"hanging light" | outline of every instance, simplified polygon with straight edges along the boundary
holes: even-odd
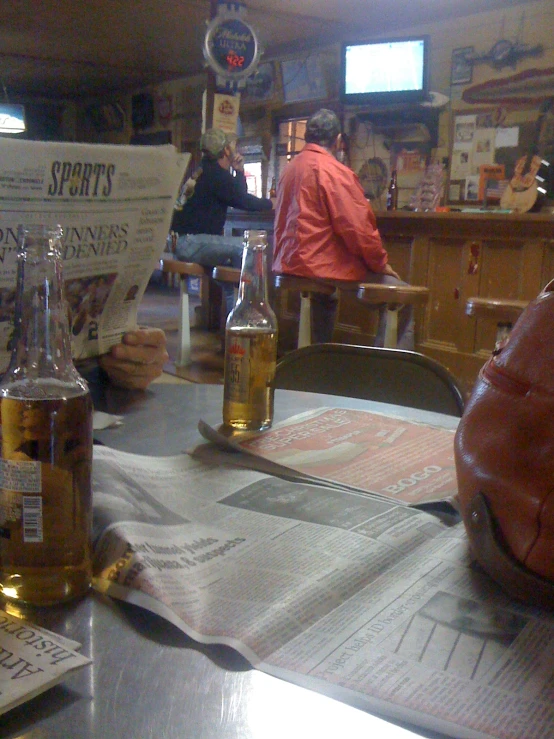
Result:
[[[26,130],[24,110],[24,105],[10,104],[5,84],[1,82],[4,92],[5,102],[0,104],[0,133],[18,134]]]

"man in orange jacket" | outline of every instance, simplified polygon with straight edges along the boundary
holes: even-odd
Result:
[[[287,166],[280,179],[277,194],[273,272],[302,277],[386,284],[404,284],[388,263],[388,255],[383,246],[373,211],[354,172],[336,159],[335,155],[341,144],[340,124],[335,112],[322,108],[309,118],[306,126],[305,147]],[[337,306],[337,296],[314,296],[313,313],[313,331],[316,342],[331,341]],[[414,346],[412,306],[405,306],[399,311],[398,332],[398,348],[413,350]],[[382,310],[376,345],[383,346],[385,329],[385,312]]]

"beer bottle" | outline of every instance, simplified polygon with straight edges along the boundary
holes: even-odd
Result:
[[[91,484],[92,452],[92,400],[86,383],[72,363],[67,307],[63,293],[61,247],[62,229],[58,227],[30,226],[19,228],[15,331],[11,360],[0,386],[0,594],[10,600],[38,605],[47,605],[69,600],[86,592],[91,583],[91,541],[92,507]]]
[[[277,324],[276,317],[268,302],[267,266],[266,261],[267,235],[265,231],[251,230],[245,232],[245,236],[238,298],[235,306],[229,315],[226,323],[223,420],[226,425],[242,430],[260,430],[270,426],[273,419],[273,382],[275,373],[277,346]]]
[[[397,173],[395,168],[391,173],[391,177],[388,189],[387,196],[387,202],[386,207],[387,211],[393,211],[397,209],[398,201]]]

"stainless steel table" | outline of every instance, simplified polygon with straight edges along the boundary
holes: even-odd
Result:
[[[92,593],[84,599],[64,606],[27,611],[33,621],[83,643],[83,652],[93,658],[93,664],[42,695],[0,717],[0,737],[28,739],[192,739],[252,739],[352,737],[374,737],[378,739],[402,739],[410,737],[439,737],[443,735],[400,726],[324,696],[251,669],[246,661],[229,647],[200,645],[163,620],[142,609]],[[143,454],[166,455],[180,452],[200,440],[196,428],[199,416],[216,425],[221,419],[222,390],[221,386],[160,384],[141,394],[93,387],[97,409],[126,415],[122,426],[95,434],[100,442],[122,450]],[[454,428],[457,419],[377,403],[288,391],[276,391],[276,420],[311,408],[328,405],[392,411],[409,418],[440,422]]]

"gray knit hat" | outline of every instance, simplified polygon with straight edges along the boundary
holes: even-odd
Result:
[[[200,147],[203,153],[212,158],[217,159],[220,157],[224,149],[228,144],[228,139],[226,133],[219,129],[213,128],[205,131],[200,140]]]

